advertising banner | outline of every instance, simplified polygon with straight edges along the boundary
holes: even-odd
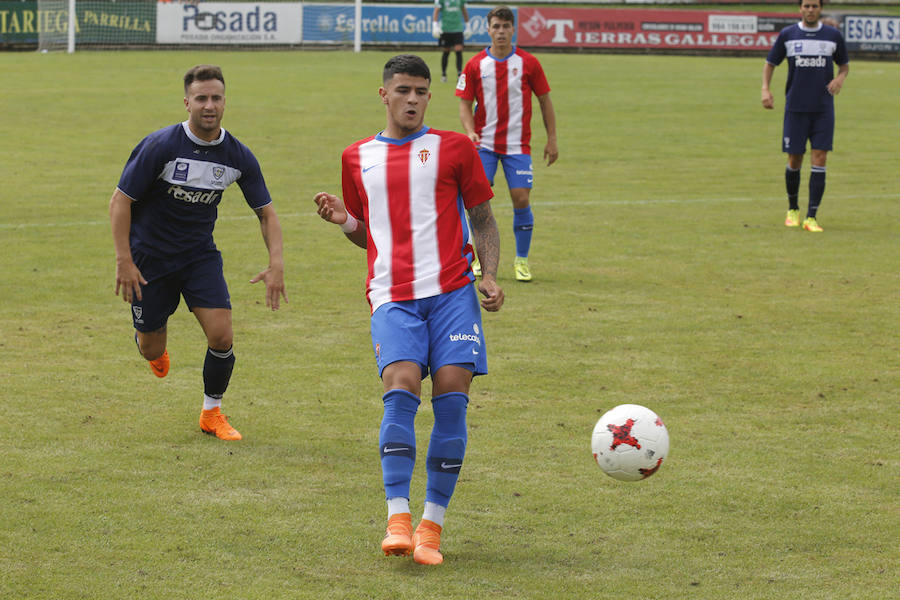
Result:
[[[130,2],[112,3],[93,0],[85,0],[76,3],[76,35],[79,43],[128,44],[154,44],[155,12],[148,3]],[[58,37],[64,39],[68,32],[68,2],[52,2],[38,9],[36,2],[0,2],[0,43],[37,44],[39,35]]]
[[[900,17],[861,15],[847,15],[843,21],[844,31],[843,31],[848,50],[887,52],[900,52]]]
[[[301,42],[302,19],[302,5],[298,3],[239,3],[199,2],[194,4],[159,2],[157,6],[156,42],[163,44],[297,44]]]
[[[782,28],[798,21],[797,14],[755,14],[701,11],[613,9],[543,8],[519,7],[519,44],[525,47],[532,46],[596,48],[755,51],[768,51]]]
[[[361,44],[437,44],[431,34],[432,26],[433,4],[429,2],[424,6],[379,4],[362,6],[362,23]],[[303,43],[352,44],[355,24],[353,4],[304,4]],[[487,28],[486,16],[491,7],[466,6],[470,17],[465,32],[465,43],[475,46],[486,46],[490,44]]]

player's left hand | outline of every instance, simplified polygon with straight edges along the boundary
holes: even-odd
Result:
[[[349,215],[341,198],[335,195],[324,192],[320,192],[315,195],[313,199],[317,206],[317,214],[324,220],[328,222],[340,225],[346,222]]]
[[[251,285],[263,280],[266,285],[266,306],[274,311],[280,309],[280,299],[283,298],[286,304],[289,302],[284,284],[283,267],[279,265],[271,265],[250,280]]]
[[[837,78],[835,78],[828,83],[826,87],[828,92],[833,96],[835,96],[841,91],[843,82]]]
[[[481,300],[481,305],[486,311],[495,312],[499,310],[503,304],[505,298],[503,290],[492,276],[484,274],[478,285],[478,290],[486,297]]]
[[[548,140],[544,150],[543,156],[546,161],[548,166],[552,165],[558,158],[559,154],[556,140]]]

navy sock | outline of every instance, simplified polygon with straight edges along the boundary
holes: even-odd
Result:
[[[457,51],[455,54],[456,61],[456,65],[457,73],[460,74],[462,73],[463,60],[462,51]]]
[[[420,401],[413,393],[401,389],[392,389],[383,395],[384,413],[380,429],[379,442],[384,485],[386,498],[404,497],[408,499],[411,479],[415,462],[416,447],[415,442],[414,421]]]
[[[798,169],[794,170],[789,167],[786,167],[785,174],[785,180],[790,210],[799,210],[798,197],[800,181],[800,170]]]
[[[449,57],[449,53],[445,52],[443,53],[442,54],[441,63],[441,67],[442,75],[446,75],[447,66],[448,66]]]
[[[215,350],[209,347],[205,359],[203,369],[204,393],[212,398],[221,399],[225,392],[228,386],[235,362],[233,347],[226,350]]]
[[[812,166],[810,175],[809,186],[809,203],[807,217],[815,218],[818,209],[821,203],[824,194],[826,181],[826,167]]]
[[[527,258],[530,250],[534,221],[534,217],[530,206],[520,209],[514,209],[513,227],[515,240],[516,252],[517,257]]]
[[[432,398],[434,417],[434,425],[428,449],[426,465],[427,475],[425,502],[433,502],[442,506],[447,506],[454,491],[463,461],[467,442],[466,415],[468,396],[458,392],[450,392]]]

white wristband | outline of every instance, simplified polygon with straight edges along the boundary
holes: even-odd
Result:
[[[347,220],[342,224],[340,226],[343,232],[347,234],[353,233],[357,229],[358,225],[358,220],[348,213],[347,214]]]

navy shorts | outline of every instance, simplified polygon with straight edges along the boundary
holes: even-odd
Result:
[[[805,154],[807,141],[811,142],[810,147],[815,150],[832,151],[835,120],[834,110],[818,112],[796,112],[786,111],[784,117],[782,148],[783,152],[790,154]]]
[[[476,375],[487,374],[486,348],[483,336],[480,307],[474,285],[469,284],[454,291],[423,299],[387,303],[380,305],[371,318],[371,331],[373,348],[380,376],[385,367],[394,362],[406,360],[420,365],[422,379],[444,366],[453,364],[468,368]]]
[[[498,162],[502,164],[507,183],[509,188],[524,188],[531,189],[533,181],[533,169],[531,156],[527,154],[502,154],[479,147],[478,152],[487,177],[492,187],[494,183],[494,178],[497,170]]]
[[[196,308],[231,308],[230,298],[223,272],[223,262],[219,250],[209,250],[202,253],[189,263],[156,277],[151,274],[165,270],[167,261],[158,259],[133,251],[135,263],[149,282],[141,286],[142,300],[132,299],[132,317],[135,329],[142,332],[157,331],[165,325],[169,316],[175,312],[182,295],[190,311]]]

